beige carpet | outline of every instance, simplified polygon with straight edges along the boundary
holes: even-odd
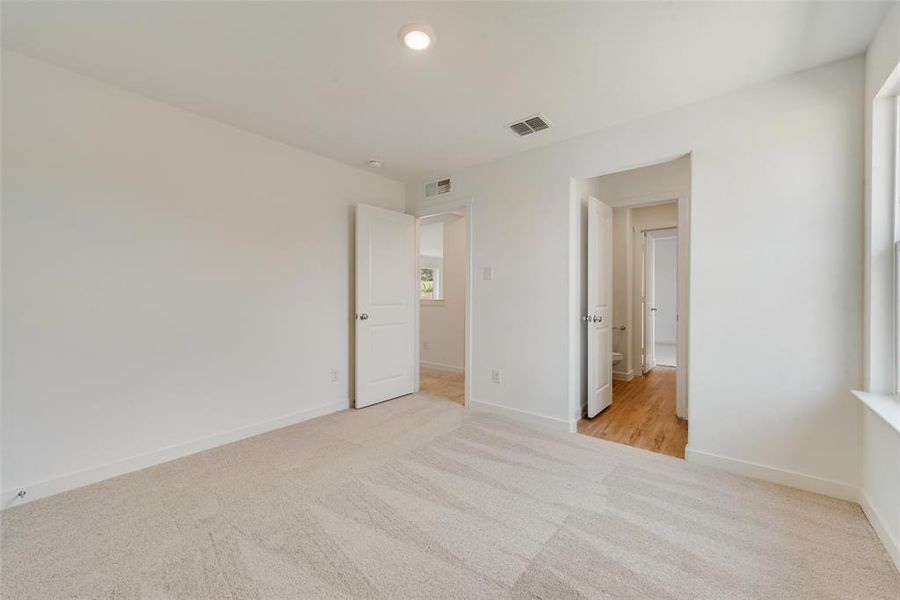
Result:
[[[692,466],[679,460],[580,435],[542,433],[441,400],[415,395],[358,411],[346,411],[2,512],[2,596],[4,600],[74,598],[385,598],[563,598],[718,599],[745,598],[900,599],[900,578],[857,505]]]

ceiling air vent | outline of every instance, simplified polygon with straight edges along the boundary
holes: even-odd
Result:
[[[427,197],[448,193],[451,189],[451,181],[450,178],[428,183],[425,186],[425,193]]]
[[[544,117],[540,115],[535,115],[509,125],[509,127],[513,132],[520,136],[524,136],[547,129],[550,125]]]

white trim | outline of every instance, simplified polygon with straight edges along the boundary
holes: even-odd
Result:
[[[900,104],[895,96],[900,92],[900,65],[896,65],[867,109],[869,116],[865,178],[865,229],[863,362],[864,370],[863,389],[880,393],[894,393],[900,388],[898,369],[897,345],[900,341],[895,339],[895,280],[893,255],[896,231],[894,208],[897,201],[898,184],[898,132],[900,116]]]
[[[52,479],[4,490],[0,499],[0,506],[7,508],[77,488],[180,458],[206,450],[234,442],[342,410],[351,408],[347,399],[331,402],[252,425],[231,430],[170,446],[139,455],[94,467]],[[17,493],[23,489],[28,492],[22,500],[17,498]]]
[[[474,282],[473,263],[473,241],[474,201],[473,197],[450,197],[431,200],[427,199],[421,203],[412,211],[413,215],[420,219],[424,217],[453,212],[462,211],[465,219],[466,235],[465,248],[466,252],[465,271],[466,286],[465,295],[465,329],[464,352],[464,405],[468,406],[471,400],[471,386],[473,333],[472,329],[473,317],[473,292]],[[420,336],[420,305],[416,303],[416,340],[415,357],[417,365],[420,364],[419,340]],[[420,389],[419,370],[416,367],[415,380],[415,390]],[[418,225],[416,231],[416,251],[418,254]]]
[[[463,367],[441,363],[425,361],[420,361],[419,365],[422,367],[429,368],[435,370],[452,373],[464,373],[465,371]]]
[[[898,571],[900,571],[900,541],[893,537],[885,521],[867,496],[865,489],[861,489],[859,495],[859,503],[865,515],[868,519]]]
[[[687,461],[696,464],[713,467],[739,475],[768,481],[779,484],[829,496],[853,502],[857,502],[859,498],[859,488],[845,483],[803,474],[791,471],[695,450],[688,446],[685,450],[685,457]]]
[[[886,394],[877,394],[869,392],[859,391],[854,390],[850,393],[863,403],[866,407],[883,420],[896,432],[900,434],[900,397]]]
[[[482,401],[470,399],[468,404],[471,408],[488,413],[504,416],[525,424],[541,429],[551,431],[572,433],[577,430],[577,420],[569,421],[553,417]]]
[[[626,371],[619,371],[613,370],[613,374],[612,372],[613,379],[624,381],[631,381],[634,377],[634,373],[633,369]]]
[[[618,200],[614,203],[608,202],[609,206],[615,209],[622,208],[640,208],[660,205],[670,203],[674,199],[687,196],[688,192],[684,190],[671,190],[673,191],[656,192],[634,196]],[[617,172],[605,174],[608,175],[623,172],[618,170]],[[627,171],[634,170],[634,168],[624,169]],[[667,163],[672,161],[663,161]]]

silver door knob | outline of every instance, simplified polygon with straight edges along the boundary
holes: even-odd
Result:
[[[650,309],[652,313],[653,312],[657,312],[657,308],[654,307]]]
[[[595,323],[602,322],[602,316],[593,315],[593,322]]]
[[[582,320],[585,322],[591,322],[592,318],[591,315],[586,315],[582,317]]]
[[[370,316],[366,313],[362,313],[359,315],[359,319],[362,320],[367,320],[369,317]]]

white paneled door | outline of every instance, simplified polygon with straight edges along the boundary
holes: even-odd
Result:
[[[356,300],[355,315],[356,337],[356,374],[355,407],[360,408],[413,392],[416,384],[416,305],[417,297],[415,217],[403,213],[360,204],[356,211]]]
[[[588,201],[587,314],[583,318],[588,329],[587,370],[587,416],[592,418],[612,403],[612,307],[612,209],[592,196]]]

